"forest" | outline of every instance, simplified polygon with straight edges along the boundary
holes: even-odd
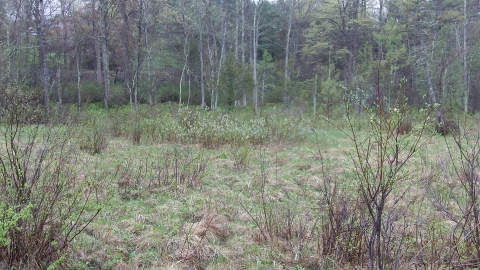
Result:
[[[29,0],[0,0],[0,269],[293,269],[479,269],[480,265],[480,81],[480,1],[465,0]]]
[[[390,105],[399,96],[410,104],[438,103],[443,111],[459,110],[472,113],[479,110],[477,73],[479,69],[479,4],[474,1],[353,0],[331,1],[301,0],[280,1],[218,0],[183,0],[179,1],[155,0],[120,1],[110,0],[33,0],[29,1],[11,0],[2,2],[0,27],[2,54],[0,60],[0,83],[33,92],[38,101],[46,105],[103,103],[105,107],[170,102],[185,105],[199,105],[210,108],[238,106],[252,106],[256,112],[259,106],[275,103],[285,106],[308,106],[326,114],[346,100],[359,104],[375,104],[377,94]]]

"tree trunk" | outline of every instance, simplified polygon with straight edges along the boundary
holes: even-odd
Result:
[[[141,43],[142,45],[142,36],[144,32],[143,30],[144,26],[143,27],[144,13],[144,5],[143,0],[139,0],[139,11],[140,15],[138,19],[138,25],[137,23],[138,30],[138,34],[136,48],[136,64],[135,68],[133,81],[134,95],[134,105],[136,109],[138,106],[138,90],[140,79],[140,77],[141,65],[143,61],[142,48]]]
[[[45,28],[45,9],[43,0],[38,0],[36,8],[36,20],[38,37],[39,47],[39,59],[42,71],[42,78],[44,97],[44,105],[48,113],[49,111],[50,104],[49,89],[49,73],[47,59],[46,55],[47,51],[46,37]]]
[[[80,85],[81,81],[81,72],[79,60],[80,56],[78,45],[78,42],[77,42],[75,47],[76,51],[76,64],[77,82],[77,94],[78,102],[77,107],[78,105],[78,111],[80,111],[81,105],[81,89]]]
[[[131,51],[129,46],[130,42],[129,41],[129,37],[131,37],[131,31],[129,25],[129,18],[126,5],[126,1],[120,1],[120,11],[122,19],[122,25],[120,33],[122,48],[121,54],[122,56],[122,66],[124,77],[124,82],[126,86],[129,91],[130,102],[131,106],[133,102],[133,97],[134,87],[132,84],[132,76],[130,59],[131,55]]]
[[[205,75],[204,68],[203,49],[203,22],[202,20],[199,24],[199,33],[200,31],[199,40],[199,47],[200,67],[200,76],[201,96],[201,104],[202,108],[205,108],[206,104],[204,103],[206,102],[205,97],[205,80],[204,82]]]
[[[215,83],[215,78],[217,74],[216,65],[215,61],[217,54],[217,41],[216,36],[214,32],[212,18],[211,5],[210,1],[203,0],[205,7],[205,15],[204,17],[206,21],[207,33],[207,46],[209,62],[210,67],[209,72],[209,77],[208,84],[210,89],[211,97],[211,109],[215,110],[217,105],[218,99],[218,84]]]
[[[223,63],[225,59],[226,51],[225,45],[226,43],[226,34],[227,30],[226,21],[226,13],[224,4],[224,0],[220,1],[222,16],[222,22],[221,24],[222,30],[221,51],[220,58],[218,66],[218,72],[217,76],[216,87],[217,91],[216,92],[215,103],[215,107],[217,107],[218,103],[218,99],[219,95],[218,91],[220,82],[220,75]]]
[[[144,34],[145,42],[145,47],[147,62],[147,75],[150,81],[149,90],[150,101],[150,105],[156,105],[156,77],[155,66],[153,58],[151,54],[152,49],[149,45],[149,33],[147,29],[150,25],[148,20],[146,18],[145,23],[145,30]]]
[[[258,36],[258,30],[257,9],[257,5],[255,5],[254,15],[253,22],[253,80],[254,84],[253,95],[253,101],[255,114],[258,114],[258,97],[257,76],[257,56]]]
[[[290,43],[291,31],[292,25],[292,21],[294,6],[294,1],[296,0],[291,0],[290,4],[289,13],[289,17],[288,22],[286,39],[285,56],[284,77],[284,107],[285,109],[288,105],[289,101],[288,91],[289,75],[289,65]]]
[[[107,4],[107,0],[99,0],[100,8],[100,13],[101,17],[100,22],[100,26],[102,57],[103,70],[104,92],[104,100],[106,111],[109,107],[110,95],[111,95],[110,90],[109,58],[109,54],[107,44],[108,40],[107,21],[108,11]]]
[[[443,116],[440,110],[436,104],[437,104],[436,93],[435,95],[434,86],[432,80],[431,72],[429,63],[425,58],[423,61],[428,88],[428,94],[432,105],[435,106],[435,111],[438,123],[443,127],[444,123]],[[426,52],[426,48],[425,43],[423,39],[421,39],[421,45],[422,51]]]
[[[97,83],[101,84],[102,82],[102,68],[101,47],[101,38],[98,36],[99,32],[98,19],[94,17],[92,24],[93,24],[93,28],[92,30],[94,38],[93,43],[94,43],[95,57],[95,69],[96,79]],[[92,0],[92,14],[97,14],[97,12],[95,8],[96,6],[96,0]]]
[[[242,18],[241,23],[241,61],[243,66],[245,66],[245,21],[245,0],[241,0],[241,14]],[[242,97],[242,105],[245,106],[247,105],[246,94],[244,90]]]
[[[314,116],[316,116],[317,104],[317,79],[318,75],[316,73],[315,75],[314,85],[313,102],[313,110]]]
[[[57,80],[57,113],[60,120],[62,116],[62,103],[63,105],[62,97],[61,78],[61,74],[60,61],[58,61],[57,66],[56,78]]]
[[[470,94],[468,82],[468,72],[467,51],[468,51],[467,44],[467,26],[468,22],[467,15],[467,0],[464,0],[464,14],[463,35],[463,76],[464,98],[464,112],[468,114],[469,104],[469,94]]]
[[[235,0],[235,26],[234,45],[234,57],[235,61],[236,61],[240,60],[238,59],[239,55],[238,56],[239,50],[239,34],[240,16],[240,7],[239,0]]]
[[[185,1],[186,0],[182,0],[181,7],[181,13],[183,29],[184,39],[183,45],[184,63],[182,70],[182,71],[179,84],[179,110],[181,109],[182,103],[182,88],[183,80],[185,76],[185,72],[187,68],[188,63],[189,49],[188,44],[188,40],[190,33],[187,24],[185,12],[186,12]]]

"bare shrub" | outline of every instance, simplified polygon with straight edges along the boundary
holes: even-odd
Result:
[[[134,125],[132,133],[132,138],[133,144],[137,145],[141,143],[140,142],[143,132],[141,125],[138,123]]]
[[[321,167],[319,176],[315,178],[319,184],[319,189],[323,195],[319,201],[320,207],[323,211],[319,213],[322,218],[320,220],[320,229],[318,233],[319,243],[319,253],[334,259],[338,262],[348,264],[361,265],[367,254],[365,239],[365,225],[368,222],[365,216],[364,211],[360,206],[361,198],[355,193],[349,192],[349,188],[341,185],[347,182],[335,170],[338,166],[335,159],[326,159],[319,149],[318,156]]]
[[[91,116],[86,123],[80,126],[75,135],[79,144],[80,149],[85,151],[93,155],[95,154],[99,154],[105,151],[108,146],[109,140],[107,129],[103,122],[95,116]]]
[[[85,175],[81,177],[76,168],[77,160],[77,155],[70,142],[72,129],[67,126],[54,126],[32,125],[31,117],[35,117],[35,111],[30,108],[21,95],[14,95],[9,97],[5,107],[1,111],[2,139],[3,143],[0,152],[0,226],[0,260],[6,268],[25,269],[44,269],[51,266],[62,264],[72,242],[78,234],[83,231],[102,209],[102,203],[97,195],[103,182],[96,178]],[[95,210],[87,212],[87,207]]]
[[[123,111],[113,109],[109,111],[109,126],[110,134],[114,137],[120,137],[125,135],[129,120],[128,114]]]
[[[442,208],[443,212],[451,216],[457,227],[453,235],[454,244],[451,248],[456,250],[451,254],[457,254],[459,257],[449,259],[461,264],[470,264],[474,261],[476,265],[480,265],[480,179],[479,175],[480,171],[480,129],[476,120],[466,117],[462,124],[461,129],[456,126],[457,130],[453,135],[454,143],[450,143],[449,140],[445,139],[448,149],[450,158],[452,177],[457,184],[456,190],[451,197],[458,207],[452,211],[448,211],[448,208]],[[459,252],[458,246],[464,246],[463,253]]]
[[[145,156],[144,159],[136,160],[131,158],[125,161],[126,162],[117,168],[120,176],[117,182],[119,194],[125,199],[134,199],[142,196],[142,192],[148,191],[155,188],[161,187],[165,187],[173,190],[177,195],[184,192],[187,187],[196,188],[201,187],[203,177],[210,161],[200,153],[194,154],[191,149],[184,149],[177,147],[171,147],[163,150],[158,153]]]
[[[443,136],[453,135],[458,134],[459,130],[459,126],[457,123],[450,119],[444,119],[443,122],[439,123],[437,123],[435,127],[435,131],[439,134]]]
[[[299,264],[318,266],[316,258],[310,256],[308,251],[312,249],[315,230],[318,218],[312,213],[311,209],[301,202],[305,194],[296,195],[285,190],[285,195],[280,198],[267,190],[267,177],[265,171],[265,164],[262,160],[261,174],[260,199],[256,204],[261,208],[256,213],[242,204],[241,205],[244,210],[249,216],[259,230],[254,236],[254,240],[261,243],[267,243],[274,250],[280,251],[276,259],[282,262],[286,265]],[[280,255],[285,254],[285,256]]]
[[[412,119],[408,119],[410,118],[406,119],[405,119],[399,122],[397,127],[396,132],[401,135],[408,134],[410,134],[413,130],[413,123]]]
[[[423,143],[422,137],[425,132],[431,109],[422,110],[420,124],[409,136],[401,136],[397,131],[400,124],[405,120],[409,108],[402,104],[396,104],[390,113],[385,113],[381,97],[377,95],[378,103],[373,109],[364,107],[370,116],[369,122],[365,134],[361,134],[355,118],[352,114],[355,109],[351,107],[351,104],[347,104],[346,115],[347,128],[337,127],[347,135],[354,145],[354,150],[348,153],[353,163],[353,171],[357,180],[361,206],[366,210],[367,224],[365,228],[366,240],[369,262],[369,269],[381,269],[394,267],[393,254],[389,253],[388,225],[397,220],[387,220],[388,214],[398,210],[398,203],[402,201],[408,189],[404,184],[411,174],[405,167],[414,154],[418,152]]]

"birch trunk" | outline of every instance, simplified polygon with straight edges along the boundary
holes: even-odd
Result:
[[[121,51],[122,59],[122,66],[124,77],[124,82],[126,86],[129,91],[129,97],[130,107],[133,103],[133,95],[134,87],[132,84],[130,57],[131,55],[129,45],[129,37],[131,33],[129,26],[129,19],[126,5],[126,1],[120,1],[120,11],[122,19],[122,24],[120,33],[122,49]],[[116,80],[115,78],[114,84]]]
[[[290,42],[292,23],[293,12],[294,4],[294,0],[291,0],[290,4],[289,17],[288,21],[286,41],[285,56],[284,78],[284,107],[287,107],[289,102],[288,91],[289,71],[289,62],[290,46]]]
[[[96,79],[97,83],[101,84],[102,82],[102,68],[101,47],[101,40],[99,37],[99,21],[98,19],[95,15],[92,20],[92,32],[94,39],[93,39],[95,54],[95,71]],[[92,14],[97,14],[96,5],[96,0],[92,0],[92,11],[91,9]]]
[[[101,41],[102,60],[103,70],[104,92],[104,101],[106,110],[108,111],[111,92],[110,87],[109,60],[109,54],[107,44],[108,40],[107,23],[108,10],[107,5],[107,0],[99,0],[100,8],[100,15],[101,15],[99,27],[100,27]]]
[[[185,2],[186,1],[182,0],[181,8],[181,12],[183,28],[184,40],[183,45],[184,63],[180,79],[179,88],[179,110],[181,109],[182,103],[182,88],[183,80],[185,76],[185,72],[187,68],[188,62],[189,51],[188,44],[189,32],[187,28],[187,24],[185,14]]]
[[[201,96],[201,104],[202,108],[205,108],[206,104],[204,103],[206,102],[205,97],[205,83],[204,79],[205,77],[204,68],[203,49],[203,22],[199,22],[200,27],[199,32],[200,32],[199,39],[199,46],[200,66],[200,76]]]
[[[150,100],[150,105],[156,105],[156,78],[155,65],[154,60],[151,53],[152,49],[149,44],[149,37],[148,32],[146,29],[144,33],[145,43],[145,47],[147,62],[147,74],[149,78],[150,82],[149,90]],[[151,18],[149,15],[145,21],[146,25],[145,27],[147,28],[151,25],[149,19],[152,19]]]
[[[245,66],[245,0],[241,0],[241,12],[242,16],[241,29],[241,61],[243,66]],[[243,107],[247,105],[246,94],[247,93],[243,92],[242,103]]]
[[[62,97],[61,78],[61,70],[59,61],[58,60],[57,67],[56,75],[57,85],[57,114],[60,120],[62,117],[62,103],[63,105]]]
[[[80,56],[78,45],[78,42],[77,42],[75,47],[76,51],[76,64],[77,82],[77,91],[78,105],[77,103],[78,110],[80,113],[81,103],[81,72],[79,60]]]
[[[468,113],[469,94],[470,94],[468,82],[468,73],[467,52],[468,51],[467,44],[467,22],[468,24],[467,15],[467,2],[468,1],[464,0],[464,14],[463,35],[463,76],[464,98],[464,113]]]
[[[428,89],[428,94],[432,105],[435,106],[435,111],[437,119],[440,125],[444,126],[443,116],[439,108],[436,106],[437,102],[436,96],[432,79],[430,66],[427,60],[425,58],[423,64],[424,65],[425,73],[427,81]],[[424,40],[422,38],[421,43],[421,45],[422,51],[426,52],[426,48]]]
[[[220,58],[218,66],[216,83],[216,87],[215,87],[217,90],[215,94],[215,108],[217,108],[219,95],[218,90],[220,82],[220,75],[224,59],[225,59],[226,50],[225,46],[226,40],[226,13],[224,5],[224,0],[221,0],[221,4],[222,20],[222,32],[221,51]]]
[[[239,30],[240,18],[239,20],[240,14],[240,7],[239,0],[235,0],[235,26],[234,45],[234,55],[235,61],[238,61],[239,45]]]
[[[49,75],[47,59],[46,55],[47,51],[46,37],[45,28],[45,8],[43,0],[39,0],[37,4],[36,16],[37,26],[38,39],[39,45],[39,57],[40,63],[42,70],[42,78],[44,97],[44,105],[48,113],[49,111],[50,104],[49,89]]]
[[[253,80],[254,84],[253,95],[253,101],[255,114],[258,114],[258,98],[257,77],[257,55],[258,35],[258,28],[257,11],[257,7],[256,5],[254,11],[253,32]]]
[[[141,47],[142,41],[143,30],[144,10],[144,5],[143,0],[139,0],[139,6],[140,16],[138,20],[138,34],[136,48],[136,53],[137,55],[135,71],[133,80],[134,94],[134,105],[136,109],[138,106],[138,89],[140,78],[141,65],[143,60],[142,51],[142,45]]]
[[[313,100],[313,108],[314,116],[316,116],[317,110],[317,80],[318,76],[316,73],[315,75],[314,87]]]

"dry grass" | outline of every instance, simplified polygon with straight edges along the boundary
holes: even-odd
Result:
[[[111,200],[109,206],[76,242],[69,264],[72,268],[85,269],[89,267],[109,269],[368,269],[368,255],[365,246],[370,231],[365,209],[357,195],[358,188],[349,153],[353,148],[352,142],[331,127],[317,131],[317,136],[299,143],[271,143],[259,145],[242,144],[243,149],[234,143],[203,148],[200,142],[172,145],[161,142],[146,141],[134,142],[130,136],[110,138],[107,149],[95,157],[86,153],[79,159],[92,164],[99,163],[114,172],[118,166],[129,167],[110,187],[116,194]],[[462,186],[449,171],[448,151],[444,139],[452,141],[452,137],[426,136],[422,150],[413,157],[407,168],[411,172],[408,179],[391,192],[400,200],[388,200],[387,206],[391,211],[385,214],[387,231],[384,241],[390,249],[385,260],[391,268],[401,269],[454,267],[473,263],[472,256],[462,243],[460,228],[448,215],[452,214],[458,218],[461,212],[458,206],[463,199],[454,195]],[[178,164],[194,164],[183,171],[192,174],[192,168],[198,168],[199,163],[186,162],[200,156],[205,160],[202,177],[192,181],[173,175],[174,162],[160,167],[168,169],[167,178],[157,179],[152,186],[151,177],[159,168],[151,164],[160,164],[165,156],[170,157],[175,155],[172,147],[179,149]],[[330,209],[326,203],[325,178],[332,179],[327,188],[336,206]],[[337,219],[332,223],[329,219],[329,209]],[[148,163],[147,174],[140,170]],[[82,164],[88,169],[94,166]]]

